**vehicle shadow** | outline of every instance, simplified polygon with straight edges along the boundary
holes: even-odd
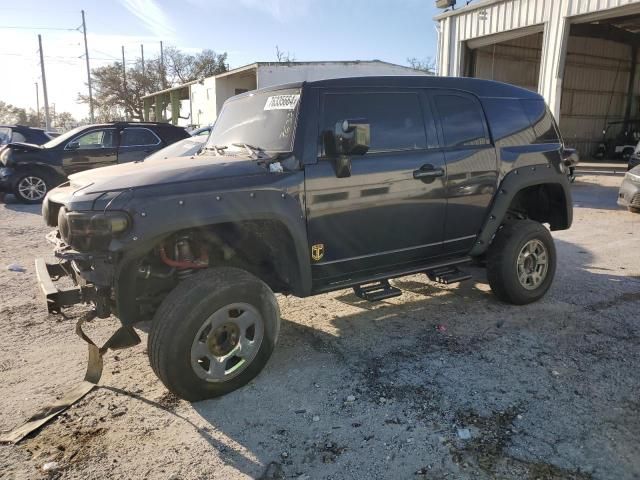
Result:
[[[0,199],[0,204],[4,203],[6,209],[18,212],[40,215],[41,214],[42,204],[24,204],[18,201],[13,194],[5,194],[3,198]]]
[[[201,418],[230,440],[221,450],[220,441],[208,434],[205,439],[220,452],[221,459],[252,478],[270,478],[264,467],[276,465],[289,475],[310,474],[312,478],[340,472],[335,445],[353,465],[365,461],[360,448],[367,448],[366,461],[379,466],[378,472],[390,471],[385,461],[391,445],[398,445],[397,431],[390,427],[388,416],[417,419],[416,431],[429,438],[436,434],[448,438],[461,412],[501,410],[512,404],[527,405],[530,422],[542,422],[561,415],[554,434],[577,447],[571,454],[548,456],[550,461],[580,464],[598,451],[580,446],[597,416],[637,387],[609,388],[612,394],[593,400],[575,397],[575,391],[599,387],[606,390],[608,385],[598,371],[620,368],[616,356],[603,356],[597,369],[581,371],[580,381],[557,385],[550,373],[554,362],[573,365],[575,352],[588,351],[608,334],[597,313],[620,303],[640,301],[640,278],[593,272],[593,255],[569,243],[556,240],[560,261],[554,286],[542,301],[522,308],[501,303],[489,291],[483,269],[473,268],[474,280],[450,288],[431,283],[417,275],[392,282],[406,293],[399,298],[373,304],[364,302],[347,290],[315,299],[283,300],[282,327],[278,347],[263,373],[247,386],[223,397],[192,404]],[[389,478],[411,478],[426,460],[419,455],[406,456]],[[639,343],[640,329],[631,318],[617,321],[615,328],[625,330],[627,341]],[[513,442],[537,442],[522,434]],[[568,357],[556,352],[561,346],[571,352]],[[449,458],[448,448],[433,455]],[[358,400],[353,404],[344,401],[352,393]],[[541,369],[542,362],[551,356],[550,366]],[[633,441],[632,432],[617,441]],[[587,355],[575,363],[586,362],[594,360]],[[381,396],[394,404],[379,402]],[[313,474],[322,468],[323,475]]]
[[[582,180],[578,177],[575,183],[572,184],[572,194],[574,207],[579,208],[585,208],[607,210],[623,210],[625,209],[617,204],[619,186],[606,186]],[[620,183],[622,182],[623,176],[620,176]]]

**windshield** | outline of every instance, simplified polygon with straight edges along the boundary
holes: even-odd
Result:
[[[83,127],[78,127],[56,137],[43,145],[44,148],[53,148],[65,143],[86,128],[86,126],[81,126]]]
[[[287,152],[291,151],[300,96],[300,89],[284,89],[282,90],[249,94],[226,102],[217,120],[207,143],[207,147],[211,148],[225,146],[231,148],[235,144],[245,144],[257,147],[268,152]],[[232,148],[242,148],[236,146]]]

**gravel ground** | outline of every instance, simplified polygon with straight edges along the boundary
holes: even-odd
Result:
[[[424,276],[407,277],[392,282],[405,292],[401,297],[374,304],[361,301],[348,290],[306,299],[280,297],[283,322],[279,346],[264,372],[252,384],[223,398],[191,404],[169,395],[152,373],[146,357],[146,325],[141,326],[142,345],[106,356],[102,385],[46,427],[16,446],[0,446],[0,478],[84,478],[233,479],[238,478],[365,479],[377,478],[473,479],[640,479],[640,257],[638,253],[640,217],[615,206],[620,176],[582,176],[574,186],[575,218],[572,230],[553,233],[559,253],[558,273],[552,289],[541,302],[520,308],[501,304],[491,295],[482,270],[473,269],[474,280],[449,287],[428,282]],[[73,321],[47,316],[35,282],[33,257],[50,255],[38,207],[17,205],[8,198],[0,207],[0,386],[0,430],[9,430],[83,378],[87,346],[73,333]],[[92,337],[103,342],[117,326],[116,320],[102,320],[87,327]],[[7,271],[12,262],[26,267],[25,274]],[[43,473],[43,464],[56,461],[56,469]],[[71,309],[68,316],[77,317],[84,309]]]

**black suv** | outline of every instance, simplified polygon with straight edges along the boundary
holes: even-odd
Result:
[[[263,368],[274,348],[281,324],[275,292],[303,297],[351,287],[360,298],[376,301],[402,294],[388,279],[422,272],[432,281],[450,284],[470,278],[459,268],[474,261],[486,266],[490,286],[500,300],[519,305],[539,300],[551,286],[556,267],[556,251],[549,230],[568,229],[572,222],[572,203],[563,143],[553,118],[540,95],[510,85],[476,79],[392,76],[327,80],[274,87],[231,98],[225,103],[203,153],[187,162],[180,158],[123,165],[86,173],[49,193],[43,205],[44,220],[56,229],[50,235],[59,264],[36,261],[37,273],[51,313],[81,302],[93,304],[93,314],[103,319],[114,313],[122,323],[118,336],[139,341],[131,325],[152,319],[147,349],[152,367],[167,388],[184,399],[196,400],[224,394],[247,383]],[[70,275],[79,287],[60,289],[52,279]]]
[[[55,138],[41,146],[13,140],[0,152],[0,162],[4,168],[0,168],[0,191],[13,193],[20,202],[27,203],[40,203],[49,189],[63,183],[70,174],[93,168],[141,160],[150,154],[178,140],[189,137],[188,133],[182,128],[164,123],[119,122],[93,125],[79,127]]]
[[[19,125],[0,125],[0,147],[8,144],[14,142],[28,143],[37,145],[41,145],[51,140],[51,137],[42,129]]]

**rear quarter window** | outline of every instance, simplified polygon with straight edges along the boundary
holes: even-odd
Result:
[[[483,103],[495,144],[500,147],[507,146],[527,145],[536,142],[536,136],[523,106],[518,100],[497,98],[483,99]]]
[[[478,103],[472,98],[456,94],[437,94],[434,99],[442,127],[445,147],[462,147],[488,145],[490,142],[485,125],[484,115]]]
[[[557,143],[561,142],[561,138],[560,133],[553,116],[542,99],[538,100],[522,100],[521,102],[533,127],[536,136],[535,143]]]

